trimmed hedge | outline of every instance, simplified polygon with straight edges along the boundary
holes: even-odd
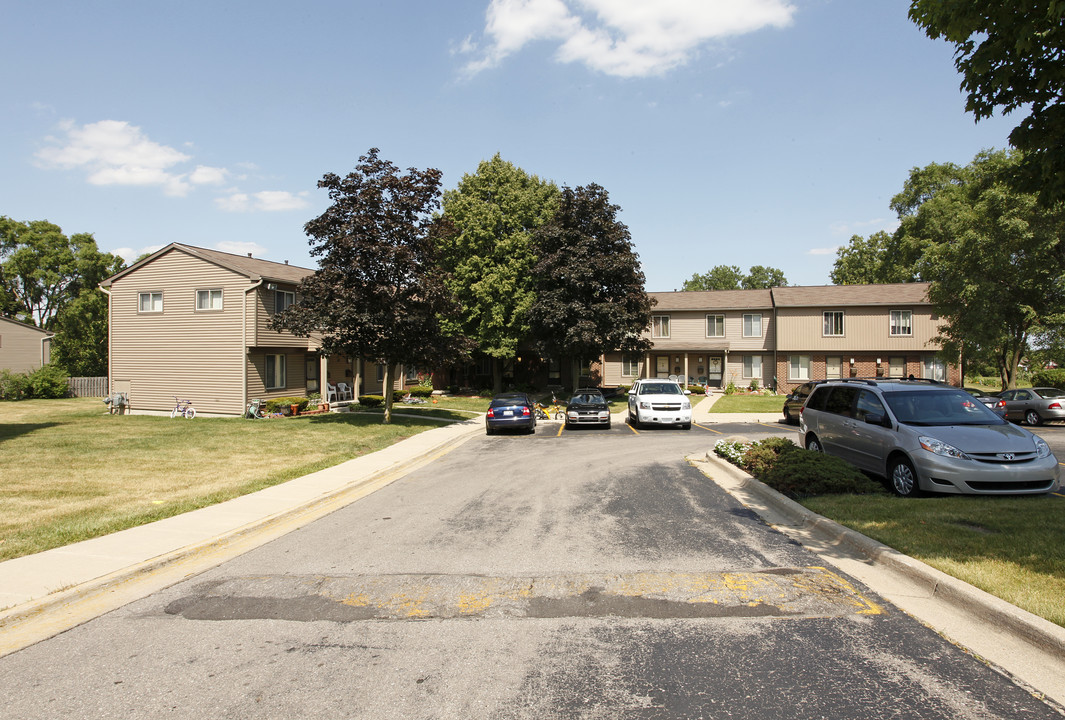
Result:
[[[384,396],[380,395],[363,395],[358,397],[358,401],[361,406],[367,408],[374,408],[381,407],[384,403]]]
[[[28,374],[14,373],[8,370],[0,370],[0,400],[20,400],[30,398],[50,399],[65,398],[69,394],[68,374],[58,366],[48,364],[41,367]]]
[[[308,398],[304,397],[286,397],[271,399],[267,401],[265,411],[268,413],[283,413],[288,410],[293,405],[298,405],[299,412],[305,410],[309,403]]]
[[[858,470],[854,466],[839,458],[802,449],[786,438],[773,437],[760,442],[744,443],[721,441],[715,446],[715,452],[747,471],[757,479],[789,497],[797,498],[829,494],[876,494],[885,492],[884,487]]]

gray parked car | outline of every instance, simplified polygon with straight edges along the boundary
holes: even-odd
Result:
[[[800,415],[800,432],[805,448],[842,457],[864,471],[886,477],[896,494],[909,497],[925,491],[972,494],[1045,493],[1059,489],[1061,468],[1046,442],[1030,432],[1005,421],[972,396],[960,389],[928,381],[842,381],[820,383],[812,392]]]
[[[1058,420],[1065,420],[1065,391],[1055,388],[1038,387],[1034,388],[1007,390],[999,393],[998,397],[1005,402],[1006,418],[1010,420],[1023,421],[1030,425],[1036,426],[1041,424],[1045,421]]]

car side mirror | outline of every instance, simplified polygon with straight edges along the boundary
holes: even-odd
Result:
[[[685,389],[684,392],[683,390],[684,395],[690,395],[692,394],[690,390]]]
[[[870,413],[865,416],[865,421],[867,424],[878,425],[884,427],[890,428],[891,424],[890,419],[884,414],[874,413]]]

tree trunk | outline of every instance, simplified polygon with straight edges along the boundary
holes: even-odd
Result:
[[[383,387],[382,392],[384,399],[384,415],[383,424],[390,424],[391,422],[393,400],[392,383],[392,366],[390,361],[386,361],[384,365],[383,376]]]
[[[502,392],[503,386],[502,359],[494,357],[492,359],[493,389],[493,392],[497,394]]]

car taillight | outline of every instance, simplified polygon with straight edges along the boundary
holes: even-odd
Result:
[[[1048,409],[1061,409],[1061,406],[1059,402],[1053,402],[1055,403],[1051,403],[1048,407]]]
[[[494,410],[490,407],[487,412],[487,417],[490,418],[494,418]]]
[[[522,408],[522,415],[524,416],[528,416],[532,413],[529,407],[526,406]]]

